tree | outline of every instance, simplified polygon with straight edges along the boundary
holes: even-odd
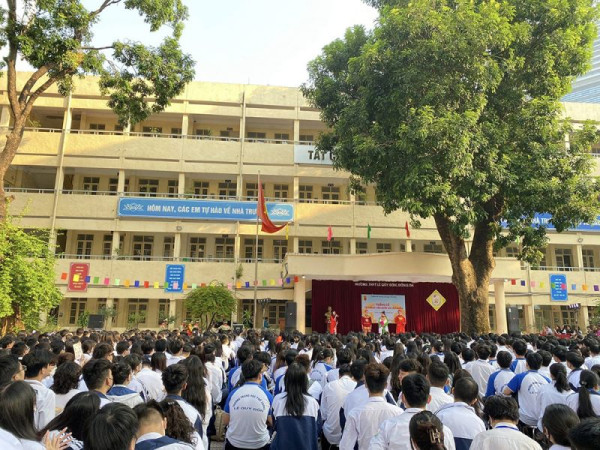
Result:
[[[24,130],[36,100],[53,85],[57,85],[59,93],[66,96],[73,90],[75,76],[98,75],[101,92],[109,97],[108,103],[117,115],[120,123],[125,126],[139,122],[167,107],[171,98],[181,93],[186,84],[194,78],[193,60],[180,50],[179,41],[188,10],[180,0],[100,0],[97,10],[88,10],[84,6],[85,1],[7,0],[7,8],[0,8],[0,48],[7,54],[3,65],[6,70],[7,93],[12,121],[0,159],[0,220],[6,217],[7,203],[4,188],[4,178],[22,140]],[[158,47],[145,46],[137,42],[115,42],[102,47],[92,45],[93,29],[105,11],[118,5],[128,10],[137,11],[153,32],[166,25],[173,30]],[[21,58],[35,70],[21,87],[17,82],[16,63]]]
[[[230,320],[231,316],[236,309],[237,301],[236,297],[222,283],[214,283],[210,285],[194,289],[187,294],[186,299],[186,307],[193,319],[198,321],[201,328],[206,330],[212,328],[213,324],[218,320]]]
[[[62,299],[62,295],[55,285],[54,254],[48,250],[48,232],[41,230],[33,232],[27,232],[16,225],[10,219],[0,223],[0,320],[2,327],[2,334],[14,328],[39,329],[40,312],[48,311],[54,307],[58,306]]]
[[[489,330],[488,304],[489,284],[495,264],[493,252],[519,239],[521,246],[520,258],[533,263],[540,259],[547,240],[546,226],[533,226],[535,213],[549,213],[558,233],[583,221],[594,220],[598,211],[599,185],[590,177],[592,166],[589,148],[596,135],[590,123],[577,131],[561,117],[560,98],[567,93],[574,77],[588,70],[597,14],[592,0],[410,0],[371,0],[379,11],[379,21],[371,33],[358,26],[348,30],[345,37],[327,45],[320,56],[308,64],[309,82],[301,88],[331,130],[320,136],[317,148],[333,152],[336,167],[351,172],[354,184],[374,184],[378,201],[386,213],[399,209],[407,211],[416,227],[420,218],[433,218],[453,269],[452,280],[458,291],[461,308],[461,329],[466,332],[485,332]],[[469,250],[465,241],[472,240]]]

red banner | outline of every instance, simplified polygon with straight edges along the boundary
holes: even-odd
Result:
[[[73,291],[86,292],[88,283],[87,284],[86,279],[89,275],[90,263],[71,263],[69,269],[68,284],[67,291]]]

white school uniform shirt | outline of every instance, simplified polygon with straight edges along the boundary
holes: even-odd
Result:
[[[590,399],[594,413],[598,416],[600,416],[600,393],[589,389],[590,395]],[[577,413],[577,409],[579,408],[579,393],[571,393],[567,398],[567,404],[571,409]]]
[[[4,450],[19,450],[23,448],[18,438],[11,433],[5,430],[0,428],[0,447]]]
[[[266,423],[271,407],[273,400],[273,396],[259,384],[252,382],[246,382],[245,384],[232,390],[225,403],[224,412],[230,415],[230,421],[226,433],[226,438],[234,447],[243,448],[260,448],[266,446],[269,442],[270,438]]]
[[[147,398],[144,399],[146,402],[152,399],[157,401],[161,401],[165,398],[165,393],[162,381],[161,375],[155,372],[149,367],[145,367],[139,372],[136,377],[138,381],[142,384],[144,389],[147,394]]]
[[[551,379],[550,368],[550,366],[542,366],[538,371],[539,373],[547,378]]]
[[[329,383],[339,379],[339,368],[338,368],[330,370],[327,374],[327,378],[326,382]]]
[[[430,394],[431,398],[430,402],[426,406],[426,410],[434,413],[438,411],[444,405],[453,403],[454,401],[453,397],[449,395],[441,388],[432,386],[430,389]]]
[[[205,366],[207,370],[210,387],[211,395],[213,403],[217,404],[221,402],[222,398],[222,389],[225,378],[225,373],[222,366],[216,364],[212,362],[206,362]]]
[[[485,424],[477,415],[472,407],[463,402],[455,402],[441,407],[435,414],[439,418],[441,422],[451,430],[454,437],[455,445],[461,448],[469,448],[471,442],[477,434],[486,430]]]
[[[493,395],[498,395],[503,394],[503,391],[506,386],[515,375],[510,369],[500,369],[492,374],[488,380],[487,388],[487,392],[485,393],[485,397]]]
[[[595,355],[597,356],[591,356],[585,359],[585,365],[590,369],[595,365],[596,365],[600,364],[600,355]]]
[[[55,407],[56,415],[60,414],[64,409],[69,400],[78,394],[82,392],[78,389],[72,389],[65,394],[55,394]]]
[[[538,418],[538,401],[537,396],[542,386],[550,383],[550,380],[542,376],[536,371],[528,371],[517,375],[506,385],[513,393],[517,393],[519,408],[519,417],[522,422],[529,426],[537,426]]]
[[[361,406],[354,408],[347,417],[345,427],[339,447],[340,450],[354,450],[356,442],[358,444],[358,450],[367,450],[372,437],[376,434],[380,424],[387,419],[404,413],[399,407],[389,404],[382,395],[376,397],[370,397],[367,403]]]
[[[569,389],[568,391],[558,392],[555,386],[555,381],[551,382],[553,383],[542,386],[538,394],[538,413],[539,417],[538,424],[538,429],[543,432],[542,419],[546,407],[552,404],[560,404],[567,405],[567,399],[569,395],[573,394],[573,391]]]
[[[184,359],[184,357],[180,356],[172,355],[168,357],[167,362],[167,367],[178,363]]]
[[[55,393],[46,387],[40,382],[36,380],[25,380],[36,392],[36,410],[34,414],[34,422],[36,429],[40,430],[46,426],[56,415],[56,398]]]
[[[505,423],[501,422],[496,425],[494,429],[482,432],[477,435],[471,444],[470,450],[541,450],[540,445],[532,439],[520,432],[517,426],[511,423]]]
[[[170,395],[166,398],[176,401],[182,409],[188,420],[195,430],[192,436],[192,442],[196,450],[203,450],[208,447],[207,438],[205,443],[203,438],[201,438],[199,431],[203,426],[202,419],[199,413],[196,408],[179,396],[175,395]],[[205,432],[202,436],[206,436]]]
[[[323,423],[322,429],[326,439],[330,444],[339,445],[342,435],[340,420],[340,410],[344,403],[345,398],[355,389],[357,383],[350,376],[346,375],[340,379],[333,381],[327,384],[324,389],[321,398],[320,410]]]
[[[369,393],[365,383],[364,383],[357,387],[347,396],[343,406],[344,412],[344,416],[347,418],[351,411],[355,408],[363,405],[368,402],[369,398]],[[384,392],[384,398],[391,396],[386,389]]]
[[[411,450],[411,445],[409,429],[409,422],[413,416],[422,411],[422,409],[416,408],[407,408],[402,414],[386,420],[380,425],[378,431],[371,440],[369,445],[368,450]],[[455,450],[454,438],[452,432],[448,427],[443,426],[444,436],[444,444],[447,450]]]
[[[321,361],[315,365],[313,370],[311,371],[310,376],[311,379],[318,382],[323,388],[327,382],[327,375],[329,371],[333,370],[332,366]]]
[[[566,377],[569,383],[570,384],[577,389],[580,387],[580,379],[581,373],[583,370],[583,368],[579,368],[581,369],[576,369],[572,370],[570,374]]]
[[[483,397],[485,396],[487,388],[488,380],[491,374],[494,373],[494,369],[492,365],[491,366],[487,360],[477,360],[472,363],[468,369],[467,369],[474,379],[478,385],[479,389],[479,395]]]
[[[513,360],[511,363],[510,368],[515,374],[516,375],[523,373],[527,371],[526,362],[525,358],[518,358]]]

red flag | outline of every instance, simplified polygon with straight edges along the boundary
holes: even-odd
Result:
[[[268,215],[266,204],[264,197],[264,193],[259,179],[259,193],[258,197],[257,210],[258,218],[260,218],[262,224],[261,229],[263,232],[270,233],[275,233],[281,230],[287,226],[287,223],[280,226],[277,226],[273,224]]]
[[[405,228],[407,236],[407,238],[410,238],[410,232],[408,223],[406,220],[405,224]]]
[[[331,226],[328,227],[327,236],[327,240],[328,242],[332,240],[333,239],[333,235],[332,228]]]

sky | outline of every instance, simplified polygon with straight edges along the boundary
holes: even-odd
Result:
[[[308,62],[319,55],[324,45],[343,36],[346,29],[359,23],[371,29],[377,16],[376,11],[359,0],[183,0],[189,9],[190,16],[182,37],[181,44],[185,52],[191,54],[196,63],[196,80],[232,83],[284,86],[298,86],[308,79],[306,68]],[[165,32],[150,33],[149,28],[137,14],[126,11],[120,7],[104,11],[102,20],[95,28],[94,44],[101,46],[109,44],[116,39],[128,39],[148,44],[158,44]],[[84,4],[90,9],[100,4],[101,0],[84,0]]]

